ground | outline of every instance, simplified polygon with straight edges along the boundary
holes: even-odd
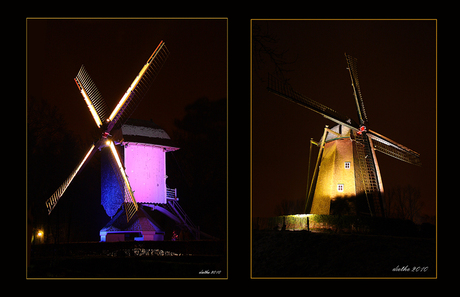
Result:
[[[260,231],[254,230],[252,238],[253,242],[252,261],[253,277],[436,277],[436,239],[369,235],[313,233],[305,231]]]
[[[213,277],[225,277],[225,265],[218,256],[165,257],[117,257],[89,256],[85,257],[62,257],[55,259],[41,259],[33,262],[29,272],[28,277],[33,278],[37,277],[42,278],[190,278]],[[205,274],[206,270],[211,273]]]
[[[226,242],[220,241],[157,241],[131,242],[127,241],[111,243],[101,242],[72,243],[64,244],[44,244],[32,246],[30,265],[27,270],[27,278],[227,278]]]

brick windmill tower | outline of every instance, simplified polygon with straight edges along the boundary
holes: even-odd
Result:
[[[287,83],[269,75],[268,91],[311,110],[338,124],[331,129],[327,125],[319,142],[311,141],[311,143],[320,147],[312,179],[307,191],[305,212],[315,214],[330,214],[331,202],[338,199],[348,197],[362,197],[364,207],[355,210],[356,212],[369,214],[373,216],[384,216],[384,194],[382,179],[375,151],[378,151],[397,159],[421,167],[420,154],[372,130],[368,129],[369,125],[360,89],[357,71],[357,59],[345,54],[353,89],[359,124],[350,118],[339,113],[332,109],[297,92]]]

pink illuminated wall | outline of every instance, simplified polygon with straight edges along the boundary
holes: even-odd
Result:
[[[165,157],[165,153],[162,147],[144,144],[128,143],[128,145],[124,151],[124,162],[126,169],[127,176],[131,186],[134,191],[134,197],[138,203],[166,203],[166,180]]]

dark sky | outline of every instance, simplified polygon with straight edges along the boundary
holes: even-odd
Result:
[[[263,29],[277,36],[279,42],[273,47],[287,51],[285,59],[296,62],[288,66],[292,71],[286,74],[295,90],[357,120],[351,84],[345,61],[344,51],[358,58],[359,77],[370,128],[420,153],[424,167],[416,167],[377,153],[386,191],[397,185],[411,185],[421,190],[425,205],[422,212],[435,215],[436,77],[436,21],[258,21]],[[183,118],[185,106],[204,96],[216,100],[227,96],[227,19],[221,20],[29,20],[27,34],[28,62],[27,95],[48,100],[64,115],[68,126],[85,141],[90,141],[89,132],[95,124],[73,80],[82,64],[84,63],[111,111],[122,96],[160,41],[164,39],[171,55],[132,118],[151,119],[172,134],[174,119]],[[253,83],[252,114],[253,170],[252,174],[253,212],[254,216],[274,216],[276,206],[283,199],[300,199],[305,196],[306,173],[310,137],[319,140],[325,124],[334,125],[330,121],[308,110],[272,94],[266,90],[266,84],[254,76]],[[240,55],[248,52],[230,43],[229,49],[238,49],[238,53],[229,51],[228,62],[238,75],[249,75],[250,67]],[[249,104],[241,104],[241,108],[233,110],[245,116]],[[249,102],[249,96],[239,95],[238,102]],[[239,118],[238,114],[229,113],[229,118]],[[240,38],[249,38],[249,23],[246,36]],[[245,33],[238,24],[238,32]],[[246,164],[238,164],[243,168],[248,168]],[[231,24],[228,29],[232,34]]]
[[[63,116],[67,126],[79,139],[85,152],[96,137],[100,137],[95,123],[75,83],[74,79],[83,63],[107,103],[109,115],[140,71],[162,39],[165,43],[170,54],[152,85],[131,118],[145,120],[152,120],[159,125],[178,143],[178,138],[174,139],[174,119],[182,120],[186,114],[185,107],[199,99],[205,97],[214,102],[227,98],[227,19],[144,19],[61,19],[44,20],[28,19],[27,24],[27,96],[45,100]],[[102,215],[101,219],[92,218],[83,222],[91,222],[92,227],[88,229],[87,238],[94,238],[94,229],[106,216]],[[204,202],[185,200],[191,196],[181,196],[181,205],[199,204]],[[192,220],[196,223],[202,222],[212,216],[203,215]],[[214,223],[217,227],[208,230],[225,229],[219,221]],[[184,168],[194,172],[193,165],[182,163]],[[77,214],[72,223],[83,221],[82,217]],[[180,187],[178,192],[186,194],[187,187]],[[193,213],[194,207],[189,207],[188,214]],[[181,162],[180,151],[176,158]],[[217,207],[211,202],[208,207]],[[206,230],[206,222],[201,226]],[[83,154],[74,159],[83,158]],[[46,164],[52,168],[55,164]]]
[[[164,128],[171,136],[174,118],[181,119],[185,113],[185,106],[204,96],[213,101],[227,97],[227,19],[207,20],[106,20],[73,20],[28,20],[28,95],[44,99],[57,106],[59,112],[64,115],[69,128],[86,140],[89,130],[96,125],[73,80],[83,63],[108,105],[110,113],[128,88],[161,40],[164,40],[170,52],[169,58],[146,95],[131,118],[151,120]]]
[[[358,70],[361,90],[369,122],[369,128],[420,153],[423,166],[419,167],[402,162],[377,152],[377,157],[382,174],[383,184],[386,191],[398,185],[410,185],[421,190],[424,206],[421,213],[435,215],[436,192],[436,21],[277,21],[254,21],[265,31],[277,37],[278,42],[272,47],[280,51],[288,50],[284,57],[288,61],[296,62],[287,66],[291,71],[285,74],[294,90],[358,121],[351,84],[344,52],[358,58]],[[325,125],[334,126],[332,122],[311,111],[266,91],[267,84],[254,75],[252,92],[252,142],[253,146],[252,197],[253,216],[275,216],[275,209],[282,199],[304,199],[306,188],[309,142],[310,138],[320,139]],[[314,148],[311,160],[316,160],[318,150]],[[271,71],[269,64],[265,70]]]

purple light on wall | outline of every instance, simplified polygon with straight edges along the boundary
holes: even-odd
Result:
[[[124,154],[124,162],[129,182],[134,192],[134,197],[138,203],[166,203],[166,178],[165,155],[164,148],[152,145],[135,143],[126,143]]]

